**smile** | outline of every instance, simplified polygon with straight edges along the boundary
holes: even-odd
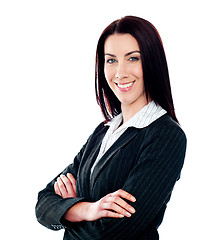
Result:
[[[127,91],[130,90],[133,85],[135,81],[132,81],[134,82],[124,84],[116,83],[117,87],[121,90],[123,91]]]

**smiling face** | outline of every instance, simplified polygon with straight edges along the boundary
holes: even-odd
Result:
[[[122,109],[126,107],[130,107],[136,112],[147,104],[147,100],[144,85],[142,65],[141,59],[141,55],[139,46],[136,40],[132,35],[128,34],[115,34],[111,35],[106,39],[104,47],[105,61],[104,69],[105,77],[107,81],[109,86],[121,103]]]

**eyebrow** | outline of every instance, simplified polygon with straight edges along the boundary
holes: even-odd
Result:
[[[142,53],[140,51],[137,50],[129,52],[124,55],[125,57],[130,55],[134,53]],[[104,54],[112,57],[116,57],[116,55],[108,53],[106,53]]]

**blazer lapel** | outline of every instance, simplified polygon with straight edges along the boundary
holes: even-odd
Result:
[[[135,128],[131,127],[133,128],[128,128],[117,140],[107,151],[102,157],[97,164],[96,167],[95,167],[90,180],[90,188],[92,191],[95,182],[100,172],[113,155],[121,148],[126,144],[133,139],[140,130],[140,129]]]
[[[89,150],[90,154],[84,159],[85,162],[81,164],[78,172],[81,174],[78,174],[79,182],[78,187],[79,185],[79,192],[85,197],[89,197],[89,190],[90,174],[91,168],[96,159],[98,155],[101,144],[106,132],[108,128],[109,127],[105,127],[101,132],[99,132],[97,137],[97,139],[95,135],[96,141],[94,141],[90,149]]]

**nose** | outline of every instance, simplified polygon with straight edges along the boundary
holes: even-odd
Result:
[[[119,63],[116,71],[115,78],[121,79],[129,77],[128,76],[127,69],[124,63]]]

